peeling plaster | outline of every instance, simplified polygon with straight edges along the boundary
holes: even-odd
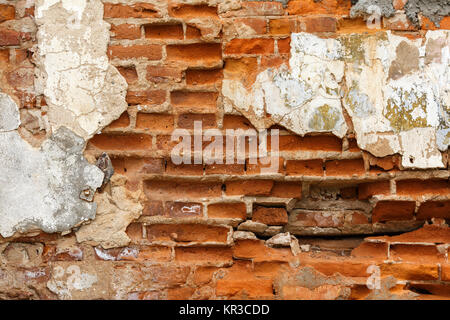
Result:
[[[125,99],[127,87],[126,81],[120,74],[117,69],[109,64],[106,52],[109,39],[109,31],[110,25],[103,20],[103,6],[100,0],[87,1],[83,0],[38,0],[36,4],[36,15],[38,48],[36,62],[37,67],[35,71],[36,75],[35,86],[38,92],[44,93],[48,107],[48,116],[50,124],[53,130],[65,126],[84,138],[88,139],[123,113],[127,107]]]
[[[0,132],[0,161],[2,165],[0,176],[0,234],[4,237],[12,236],[14,233],[40,229],[46,232],[56,232],[68,230],[81,222],[95,217],[96,203],[80,200],[80,195],[93,195],[96,189],[101,186],[104,175],[102,171],[95,166],[88,163],[82,153],[85,146],[85,141],[68,129],[64,127],[59,128],[52,136],[43,143],[40,149],[35,149],[22,139],[17,130],[19,123],[17,119],[18,109],[14,102],[9,98],[2,97],[0,101],[0,110],[9,110],[10,118],[2,120],[2,124],[6,122],[6,132]],[[10,108],[15,105],[15,112]]]
[[[255,83],[248,91],[239,79],[223,79],[223,94],[237,111],[241,112],[258,128],[267,128],[274,124],[279,124],[300,135],[312,132],[330,132],[341,138],[348,132],[342,110],[343,106],[352,119],[359,147],[378,157],[382,157],[398,153],[402,155],[402,165],[406,168],[444,168],[440,151],[446,151],[450,142],[449,107],[450,103],[449,32],[445,30],[427,32],[424,42],[420,39],[414,40],[384,32],[368,35],[351,34],[332,39],[323,39],[308,33],[291,34],[291,48],[290,69],[284,65],[277,69],[267,69],[257,75]]]

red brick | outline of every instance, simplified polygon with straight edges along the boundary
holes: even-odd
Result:
[[[274,197],[287,198],[295,198],[300,199],[302,196],[302,183],[300,182],[275,182],[270,195]]]
[[[323,167],[323,161],[320,159],[313,160],[286,160],[286,175],[293,176],[297,175],[304,176],[322,176],[324,172]]]
[[[144,91],[128,91],[127,94],[126,99],[128,103],[128,104],[133,105],[141,104],[146,105],[150,105],[161,104],[165,102],[166,98],[166,91],[162,90],[146,90]]]
[[[104,18],[146,18],[159,17],[160,15],[158,11],[153,4],[145,3],[137,3],[129,5],[117,4],[108,3],[104,3]]]
[[[390,249],[390,258],[394,260],[400,261],[422,263],[440,262],[444,262],[445,260],[444,256],[440,254],[435,246],[414,245],[406,244],[391,244]]]
[[[21,36],[20,32],[14,31],[15,30],[6,29],[2,28],[1,30],[0,28],[0,46],[13,46],[20,45]]]
[[[171,81],[178,82],[180,82],[182,77],[182,70],[176,67],[162,66],[148,66],[147,69],[147,79],[152,82],[159,83]]]
[[[112,157],[112,162],[115,172],[121,174],[135,174],[140,173],[145,174],[164,173],[164,163],[163,159],[153,158],[145,158],[147,157],[140,158],[124,157],[118,158]]]
[[[168,114],[150,113],[138,113],[136,120],[136,128],[141,129],[158,132],[169,132],[173,131],[174,125],[174,120],[173,115]]]
[[[132,151],[133,150],[150,150],[152,147],[152,137],[148,135],[142,134],[110,134],[103,133],[94,136],[88,143],[102,150]]]
[[[222,49],[220,44],[212,43],[203,43],[201,44],[195,44],[173,45],[167,45],[166,49],[167,55],[167,60],[170,61],[189,65],[190,66],[213,67],[222,64]]]
[[[277,261],[287,261],[292,260],[293,256],[290,248],[270,248],[264,245],[264,241],[260,240],[238,240],[233,248],[233,256],[237,259],[251,259],[255,262],[272,261],[272,262]]]
[[[269,207],[255,206],[253,210],[252,221],[263,223],[267,225],[284,225],[288,223],[288,217],[287,212],[285,208],[277,208]]]
[[[223,77],[223,73],[222,69],[188,69],[186,72],[186,83],[189,85],[213,85],[221,81]]]
[[[182,24],[150,24],[144,26],[145,34],[145,38],[158,39],[170,39],[183,40],[184,34]]]
[[[357,257],[362,257],[375,258],[384,260],[388,258],[387,256],[388,252],[388,244],[386,243],[376,243],[364,242],[356,248],[352,250],[351,255]]]
[[[441,265],[442,275],[441,280],[446,281],[450,281],[450,264],[443,264]]]
[[[166,173],[172,175],[179,175],[183,176],[190,175],[203,175],[203,165],[201,164],[181,164],[177,165],[175,164],[170,160],[167,161],[166,169]]]
[[[248,89],[254,83],[258,74],[258,60],[254,57],[243,57],[245,58],[233,59],[226,59],[224,69],[224,78],[229,79],[235,79],[241,81]],[[247,77],[241,77],[244,73]]]
[[[245,168],[243,164],[229,164],[223,163],[225,164],[212,164],[206,165],[205,170],[205,174],[218,174],[237,175],[243,175],[245,172]]]
[[[232,11],[225,14],[225,15],[230,16],[276,16],[284,14],[283,5],[279,2],[257,1],[247,1],[242,3],[242,7],[241,10]]]
[[[258,196],[269,196],[274,183],[272,180],[238,180],[236,181],[232,181],[226,182],[226,195],[237,195]]]
[[[112,38],[121,39],[132,39],[130,40],[139,39],[141,36],[141,32],[140,25],[126,24],[122,24],[120,25],[111,25],[111,31],[113,34]]]
[[[144,204],[144,208],[142,214],[142,215],[147,216],[160,216],[164,215],[164,209],[162,201],[146,201]]]
[[[1,49],[0,52],[0,66],[4,64],[9,62],[9,49]]]
[[[220,197],[222,193],[221,184],[214,182],[188,182],[166,181],[149,180],[145,182],[144,190],[147,196],[151,199],[157,199],[161,198],[166,199],[172,199],[177,200],[181,197],[186,198],[205,198]]]
[[[226,44],[225,51],[226,54],[270,54],[274,53],[274,39],[234,39]]]
[[[0,22],[3,22],[9,20],[14,20],[15,18],[15,7],[12,5],[0,4]]]
[[[281,39],[277,40],[278,50],[280,54],[286,54],[290,53],[290,38],[285,38],[287,39]]]
[[[177,218],[178,217],[203,217],[203,206],[201,203],[187,202],[165,202],[165,212],[166,216]]]
[[[337,28],[337,21],[335,17],[301,17],[299,23],[301,26],[301,30],[307,32],[311,33],[322,32],[336,32]]]
[[[217,7],[211,6],[204,4],[197,5],[183,4],[174,4],[169,7],[169,15],[173,17],[180,17],[185,19],[192,18],[200,18],[207,17],[212,18],[217,17]]]
[[[392,220],[398,221],[399,220],[410,220],[413,218],[415,207],[415,201],[379,201],[376,205],[372,212],[372,222],[380,222]]]
[[[390,182],[388,181],[377,181],[379,182],[364,183],[359,185],[358,188],[358,198],[362,200],[368,199],[373,196],[376,195],[389,195],[390,193]]]
[[[279,173],[284,173],[284,158],[272,156],[273,157],[265,157],[246,159],[246,174],[249,175],[272,174]]]
[[[280,19],[273,19],[269,20],[269,33],[273,35],[289,35],[293,32],[297,32],[296,20],[294,19],[286,18],[282,18]]]
[[[201,39],[202,35],[202,33],[200,29],[192,25],[187,24],[186,27],[186,39]]]
[[[133,223],[129,224],[126,230],[127,237],[128,236],[131,240],[133,242],[139,242],[143,239],[142,230],[142,224],[140,223]]]
[[[182,114],[178,116],[177,124],[179,128],[193,129],[194,127],[194,122],[197,121],[201,121],[203,129],[214,128],[217,126],[216,123],[216,115],[214,114]]]
[[[417,219],[422,220],[434,218],[439,218],[450,219],[450,201],[427,201],[422,203],[419,208],[417,214]]]
[[[172,105],[179,111],[198,112],[203,112],[207,113],[216,111],[216,102],[219,95],[215,92],[201,92],[179,91],[172,91],[170,96]]]
[[[279,145],[280,151],[299,151],[303,150],[312,151],[327,151],[342,152],[342,143],[340,139],[334,136],[308,136],[302,137],[294,135],[280,135],[279,140]]]
[[[347,176],[360,175],[364,175],[365,173],[364,161],[361,159],[352,159],[348,160],[340,160],[328,161],[325,163],[326,171],[326,176]]]
[[[121,74],[126,80],[128,84],[130,84],[135,83],[138,79],[138,75],[135,66],[128,66],[126,67],[117,67],[118,70]]]
[[[214,203],[207,206],[208,212],[208,218],[229,218],[242,219],[246,219],[246,203]]]
[[[132,45],[128,46],[116,45],[112,45],[108,47],[108,56],[112,59],[116,58],[124,60],[129,59],[140,59],[144,58],[150,60],[160,60],[162,57],[162,48],[160,45],[151,44],[147,45]]]
[[[229,229],[226,227],[197,224],[153,224],[147,226],[147,236],[149,241],[170,241],[170,240],[178,242],[211,242],[226,243],[228,235]]]

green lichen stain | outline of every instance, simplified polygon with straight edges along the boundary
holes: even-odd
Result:
[[[393,99],[388,99],[386,108],[383,113],[385,117],[389,120],[392,128],[397,132],[403,131],[407,131],[414,128],[427,127],[427,121],[426,117],[421,117],[413,118],[413,112],[419,108],[426,114],[426,94],[422,94],[421,96],[417,96],[415,92],[410,92],[401,90],[400,95],[400,100],[404,103],[401,105],[399,105],[394,102]]]
[[[340,115],[335,109],[331,107],[326,103],[315,110],[312,117],[309,122],[309,127],[312,129],[322,131],[330,131],[334,129],[340,119]]]
[[[370,39],[378,41],[383,40],[387,40],[387,34],[384,32],[380,32],[371,35],[367,34],[355,34],[345,35],[338,38],[343,48],[343,60],[351,62],[360,62],[365,60],[365,43]]]

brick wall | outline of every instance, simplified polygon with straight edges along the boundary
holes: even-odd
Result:
[[[125,229],[130,241],[126,247],[106,248],[94,241],[77,241],[75,228],[67,234],[49,234],[41,232],[1,239],[0,298],[56,298],[179,299],[279,299],[450,298],[450,227],[450,200],[448,150],[442,153],[444,168],[417,170],[403,168],[398,154],[378,158],[359,148],[348,116],[348,132],[341,139],[330,133],[312,133],[300,136],[279,125],[271,126],[280,130],[278,168],[275,172],[261,173],[264,164],[251,162],[248,156],[242,164],[174,164],[170,154],[176,142],[170,140],[174,129],[184,129],[194,135],[194,121],[202,121],[203,129],[216,129],[225,136],[227,129],[255,129],[250,120],[231,107],[222,93],[222,79],[241,79],[249,89],[262,71],[289,63],[291,33],[308,32],[325,39],[352,33],[374,33],[362,18],[350,18],[351,0],[291,0],[284,7],[281,1],[104,1],[104,20],[111,24],[108,57],[128,83],[126,99],[129,107],[120,117],[88,141],[85,156],[93,161],[105,151],[111,159],[115,172],[105,190],[121,209],[121,199],[113,192],[118,185],[130,193],[138,193],[142,214]],[[33,54],[36,42],[33,6],[27,1],[0,1],[0,54],[1,90],[15,97],[21,112],[21,133],[31,144],[38,145],[46,135],[36,124],[33,112],[44,113],[45,96],[35,94]],[[420,16],[420,26],[404,19],[403,1],[394,1],[395,17],[382,18],[381,28],[410,39],[422,39],[428,30],[439,29],[426,16]],[[369,266],[375,266],[381,277],[381,289],[369,290],[366,279],[374,275]],[[93,277],[89,285],[70,287],[72,274]],[[449,16],[440,21],[440,30],[450,29]],[[69,287],[69,296],[59,289]]]

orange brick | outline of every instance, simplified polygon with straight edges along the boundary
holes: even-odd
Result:
[[[128,46],[116,45],[112,45],[108,47],[108,56],[112,59],[116,58],[125,60],[128,59],[140,59],[144,58],[150,60],[160,60],[162,57],[162,48],[160,45],[151,44],[147,45],[132,45]]]
[[[398,221],[399,220],[410,220],[413,218],[415,207],[415,201],[379,201],[376,205],[372,212],[372,222],[380,222],[392,220]]]
[[[251,259],[255,262],[275,262],[273,261],[283,262],[290,261],[293,257],[292,253],[290,248],[270,248],[264,245],[264,241],[260,240],[237,240],[233,249],[233,256],[237,259]]]
[[[427,201],[422,203],[419,208],[417,214],[417,219],[422,220],[434,218],[438,218],[449,219],[450,217],[450,201]]]
[[[450,264],[442,264],[441,267],[442,275],[441,279],[444,281],[450,281]]]
[[[255,82],[258,71],[258,63],[256,58],[252,57],[244,57],[246,58],[234,59],[226,59],[224,69],[224,78],[229,79],[236,79],[240,80],[246,87],[250,86]],[[246,74],[246,76],[243,80],[242,74]]]
[[[290,35],[291,32],[296,32],[296,19],[283,18],[281,19],[271,19],[269,22],[269,30],[270,34],[277,35]]]
[[[349,15],[351,6],[351,2],[346,0],[325,0],[321,1],[309,0],[291,0],[288,4],[288,8],[287,10],[289,15],[294,15],[317,14],[328,14],[345,15]]]
[[[195,285],[203,285],[208,283],[211,282],[215,272],[219,270],[219,268],[215,267],[197,267],[194,272],[194,275],[193,280]]]
[[[153,4],[146,3],[137,3],[130,5],[116,4],[108,3],[104,3],[104,18],[146,18],[159,17],[160,14]]]
[[[141,241],[143,239],[142,230],[142,224],[140,223],[133,223],[129,224],[126,230],[127,237],[128,236],[131,240],[131,241],[136,243],[137,242]]]
[[[278,157],[272,157],[252,158],[246,160],[246,175],[272,174],[279,173],[284,173],[284,158]]]
[[[198,112],[202,113],[215,112],[216,110],[216,102],[219,95],[215,92],[202,92],[180,91],[172,91],[170,96],[172,105],[179,111]]]
[[[393,276],[400,280],[437,280],[439,276],[438,270],[438,266],[434,264],[424,264],[402,263],[395,263],[393,264],[384,264],[380,265],[381,273],[381,277],[389,276]]]
[[[129,91],[127,92],[126,101],[131,105],[143,104],[144,105],[150,105],[161,104],[165,102],[166,98],[166,91],[162,90],[146,90],[144,91]]]
[[[246,219],[246,207],[245,203],[214,203],[207,206],[208,212],[208,218],[229,218]]]
[[[253,30],[252,34],[256,34],[261,35],[266,33],[266,19],[264,18],[240,18],[238,19],[234,19],[232,23],[233,27],[236,27],[237,29],[242,28],[245,30],[249,28],[249,27]]]
[[[170,300],[187,300],[194,294],[195,290],[194,288],[188,287],[184,287],[180,288],[169,288],[167,292],[167,299]]]
[[[285,38],[287,39],[281,39],[277,40],[278,50],[280,54],[289,54],[290,52],[290,38]]]
[[[94,136],[88,143],[102,150],[132,151],[133,150],[150,150],[152,147],[152,137],[148,135],[142,134],[111,134],[103,133]]]
[[[387,256],[388,250],[388,244],[386,243],[377,243],[363,242],[363,243],[354,249],[352,250],[351,255],[357,257],[364,257],[380,259],[384,260],[388,258]]]
[[[186,83],[189,85],[212,85],[222,80],[223,76],[223,72],[222,69],[199,69],[201,70],[193,69],[188,69],[186,72]]]
[[[293,176],[297,175],[304,176],[322,176],[324,172],[323,167],[323,162],[320,158],[315,160],[286,160],[286,175]]]
[[[402,244],[391,244],[390,249],[390,259],[408,262],[424,263],[439,262],[444,262],[445,260],[444,256],[440,254],[435,246],[431,246]]]
[[[173,17],[178,17],[186,19],[191,18],[208,17],[212,18],[217,16],[217,7],[211,6],[204,4],[197,5],[183,4],[174,4],[169,7],[169,15]]]
[[[233,181],[226,182],[226,195],[241,195],[266,196],[270,195],[271,190],[273,186],[274,182],[270,180],[239,180]]]
[[[184,64],[191,66],[214,67],[222,63],[222,49],[220,44],[212,43],[206,43],[202,44],[195,44],[173,45],[167,45],[166,49],[167,55],[167,60]]]
[[[226,44],[225,49],[225,54],[272,54],[274,51],[274,39],[234,39]]]
[[[450,180],[441,179],[437,180],[433,179],[434,180],[401,180],[396,182],[398,195],[405,195],[413,197],[420,197],[426,195],[431,195],[435,196],[437,195],[450,196]]]
[[[207,264],[211,265],[222,264],[229,264],[233,263],[232,252],[230,248],[222,247],[175,247],[175,260],[182,263],[188,263],[189,265],[196,264]]]
[[[326,171],[326,176],[347,176],[360,175],[364,175],[365,173],[364,161],[361,159],[352,159],[348,160],[340,160],[328,161],[325,163]]]
[[[138,113],[136,120],[136,128],[145,130],[161,132],[169,132],[173,131],[174,125],[174,121],[173,116],[169,114],[147,113]]]
[[[227,164],[223,163],[225,164],[214,164],[206,165],[205,169],[205,173],[208,174],[218,174],[237,175],[241,175],[245,173],[245,168],[243,164]]]
[[[424,16],[422,16],[421,23],[421,28],[427,30],[448,29],[446,30],[450,29],[450,17],[448,16],[443,17],[440,22],[439,25],[439,29],[431,20]]]
[[[221,184],[214,182],[186,182],[149,180],[145,182],[144,191],[149,199],[172,199],[177,200],[181,197],[186,198],[205,198],[220,197],[222,193]]]
[[[9,20],[14,20],[15,18],[15,7],[12,5],[0,4],[0,22],[3,22]]]
[[[222,296],[230,298],[239,299],[268,299],[273,297],[273,289],[272,280],[266,279],[258,279],[226,280],[222,279],[217,281],[216,294],[218,296]]]
[[[0,30],[0,46],[15,46],[20,45],[20,43],[21,37],[20,32],[13,30],[2,28]]]
[[[240,128],[245,130],[250,129],[254,129],[254,128],[250,122],[246,117],[235,115],[224,115],[223,122],[223,129],[238,129]]]
[[[113,34],[112,38],[121,39],[139,39],[141,36],[141,32],[140,25],[126,24],[122,24],[120,25],[111,25],[111,31]]]
[[[317,271],[327,276],[331,276],[337,273],[347,277],[362,277],[366,278],[371,275],[367,273],[367,268],[372,264],[369,262],[357,260],[355,261],[350,260],[332,259],[327,260],[321,259],[308,259],[304,261],[305,265],[313,267]]]
[[[252,221],[263,223],[267,225],[284,225],[288,223],[288,217],[287,212],[285,208],[275,208],[271,207],[255,206],[253,209]]]
[[[199,224],[153,224],[147,226],[147,236],[149,241],[170,241],[170,240],[178,242],[211,242],[226,243],[229,230],[227,227],[214,226]]]
[[[358,185],[358,198],[362,200],[368,199],[373,196],[376,195],[389,195],[390,193],[390,182],[388,181],[381,181],[377,182],[365,183]]]
[[[130,124],[130,120],[129,116],[127,112],[124,112],[118,119],[114,121],[109,125],[108,124],[108,128],[112,129],[121,128],[125,128],[129,126]]]
[[[279,2],[257,1],[247,1],[242,3],[242,6],[241,10],[227,13],[227,15],[234,16],[278,16],[284,14],[283,5]]]
[[[146,38],[157,39],[170,39],[183,40],[184,34],[182,24],[150,24],[144,26],[145,36]]]
[[[187,24],[186,27],[186,39],[201,39],[202,35],[202,33],[200,29],[192,25]]]

